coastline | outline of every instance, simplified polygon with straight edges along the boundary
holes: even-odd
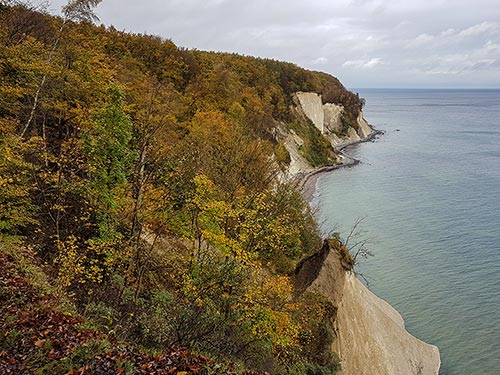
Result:
[[[319,276],[312,287],[328,298],[336,297],[331,301],[337,303],[336,339],[333,350],[339,355],[342,365],[341,375],[371,375],[405,374],[438,375],[441,364],[439,348],[419,339],[406,330],[404,320],[400,313],[387,302],[370,291],[358,278],[355,274],[350,272],[345,276],[337,276],[332,279],[335,267],[331,260],[324,263],[320,272],[324,276]],[[359,164],[360,160],[354,158],[345,151],[350,146],[367,142],[373,142],[386,132],[370,127],[373,131],[365,138],[333,146],[342,156],[342,164],[318,168],[311,171],[299,173],[294,177],[304,199],[310,203],[317,187],[317,180],[323,174],[342,168],[349,168]],[[344,280],[341,287],[336,280]]]
[[[342,163],[340,164],[333,165],[317,168],[309,172],[299,172],[294,178],[296,181],[296,185],[301,192],[304,199],[308,202],[310,202],[316,190],[316,184],[318,179],[322,174],[334,171],[335,170],[343,168],[349,168],[357,165],[361,162],[347,154],[344,150],[349,147],[355,145],[368,142],[374,142],[381,135],[385,134],[385,131],[376,129],[374,127],[370,126],[373,131],[365,138],[359,140],[346,142],[333,146],[335,150],[339,152],[342,158]]]

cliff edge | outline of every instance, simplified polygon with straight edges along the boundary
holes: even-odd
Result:
[[[333,147],[341,147],[346,143],[358,142],[368,137],[375,131],[364,118],[362,110],[359,113],[355,123],[351,126],[345,123],[343,119],[345,110],[342,105],[331,103],[323,103],[322,95],[312,92],[297,92],[295,95],[298,106],[302,112],[316,127],[326,139],[330,142]]]
[[[290,162],[286,170],[286,179],[301,178],[308,174],[315,174],[319,171],[318,167],[322,167],[328,170],[334,169],[339,166],[357,164],[354,160],[342,154],[341,150],[348,145],[366,141],[371,139],[380,132],[371,127],[365,119],[361,110],[358,115],[355,122],[351,124],[344,121],[346,111],[342,105],[331,103],[324,103],[321,95],[314,92],[296,92],[294,96],[296,123],[309,123],[321,139],[315,139],[316,145],[311,147],[318,148],[317,144],[326,143],[330,149],[328,158],[319,163],[313,164],[307,157],[308,141],[310,145],[311,140],[303,136],[312,134],[311,130],[306,130],[287,125],[279,126],[277,138],[286,148],[290,158]]]
[[[343,265],[339,253],[326,242],[322,250],[302,263],[296,273],[296,282],[299,289],[318,292],[329,300],[337,308],[334,326],[337,336],[333,344],[333,350],[339,355],[342,366],[341,375],[437,375],[440,367],[440,355],[437,347],[426,343],[414,337],[405,330],[403,318],[394,308],[367,289],[351,271],[347,271]]]

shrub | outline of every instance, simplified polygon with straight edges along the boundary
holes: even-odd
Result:
[[[279,142],[276,148],[275,153],[275,160],[283,171],[287,166],[289,166],[291,162],[291,158],[289,153],[285,145],[281,142]]]

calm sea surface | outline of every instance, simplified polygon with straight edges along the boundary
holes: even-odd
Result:
[[[370,123],[387,132],[378,141],[350,147],[347,152],[363,162],[358,166],[324,175],[318,180],[318,187],[313,203],[319,206],[319,218],[325,232],[339,231],[344,238],[357,218],[364,218],[361,227],[374,256],[361,262],[358,270],[368,278],[371,290],[394,306],[405,318],[407,329],[415,336],[439,347],[442,359],[442,375],[500,375],[500,90],[357,90],[367,101],[365,116]]]

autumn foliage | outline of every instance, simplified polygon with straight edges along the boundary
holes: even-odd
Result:
[[[8,260],[2,270],[1,373],[43,372],[58,374],[111,373],[180,374],[184,372],[213,374],[234,371],[189,351],[215,357],[222,363],[234,363],[234,370],[247,368],[282,373],[332,374],[338,366],[327,345],[313,346],[332,319],[321,297],[297,297],[289,277],[299,261],[319,248],[321,242],[311,210],[291,183],[282,183],[278,177],[291,158],[276,136],[278,126],[297,126],[306,142],[304,153],[314,165],[328,164],[330,147],[311,123],[296,116],[292,95],[297,91],[317,91],[328,101],[344,105],[348,122],[356,118],[363,103],[334,77],[278,61],[178,48],[172,41],[153,36],[130,34],[91,24],[93,1],[70,1],[62,19],[14,2],[0,2],[0,244],[16,241],[20,256]],[[22,268],[36,268],[53,290],[43,296]],[[59,310],[62,303],[73,306],[72,316]]]

